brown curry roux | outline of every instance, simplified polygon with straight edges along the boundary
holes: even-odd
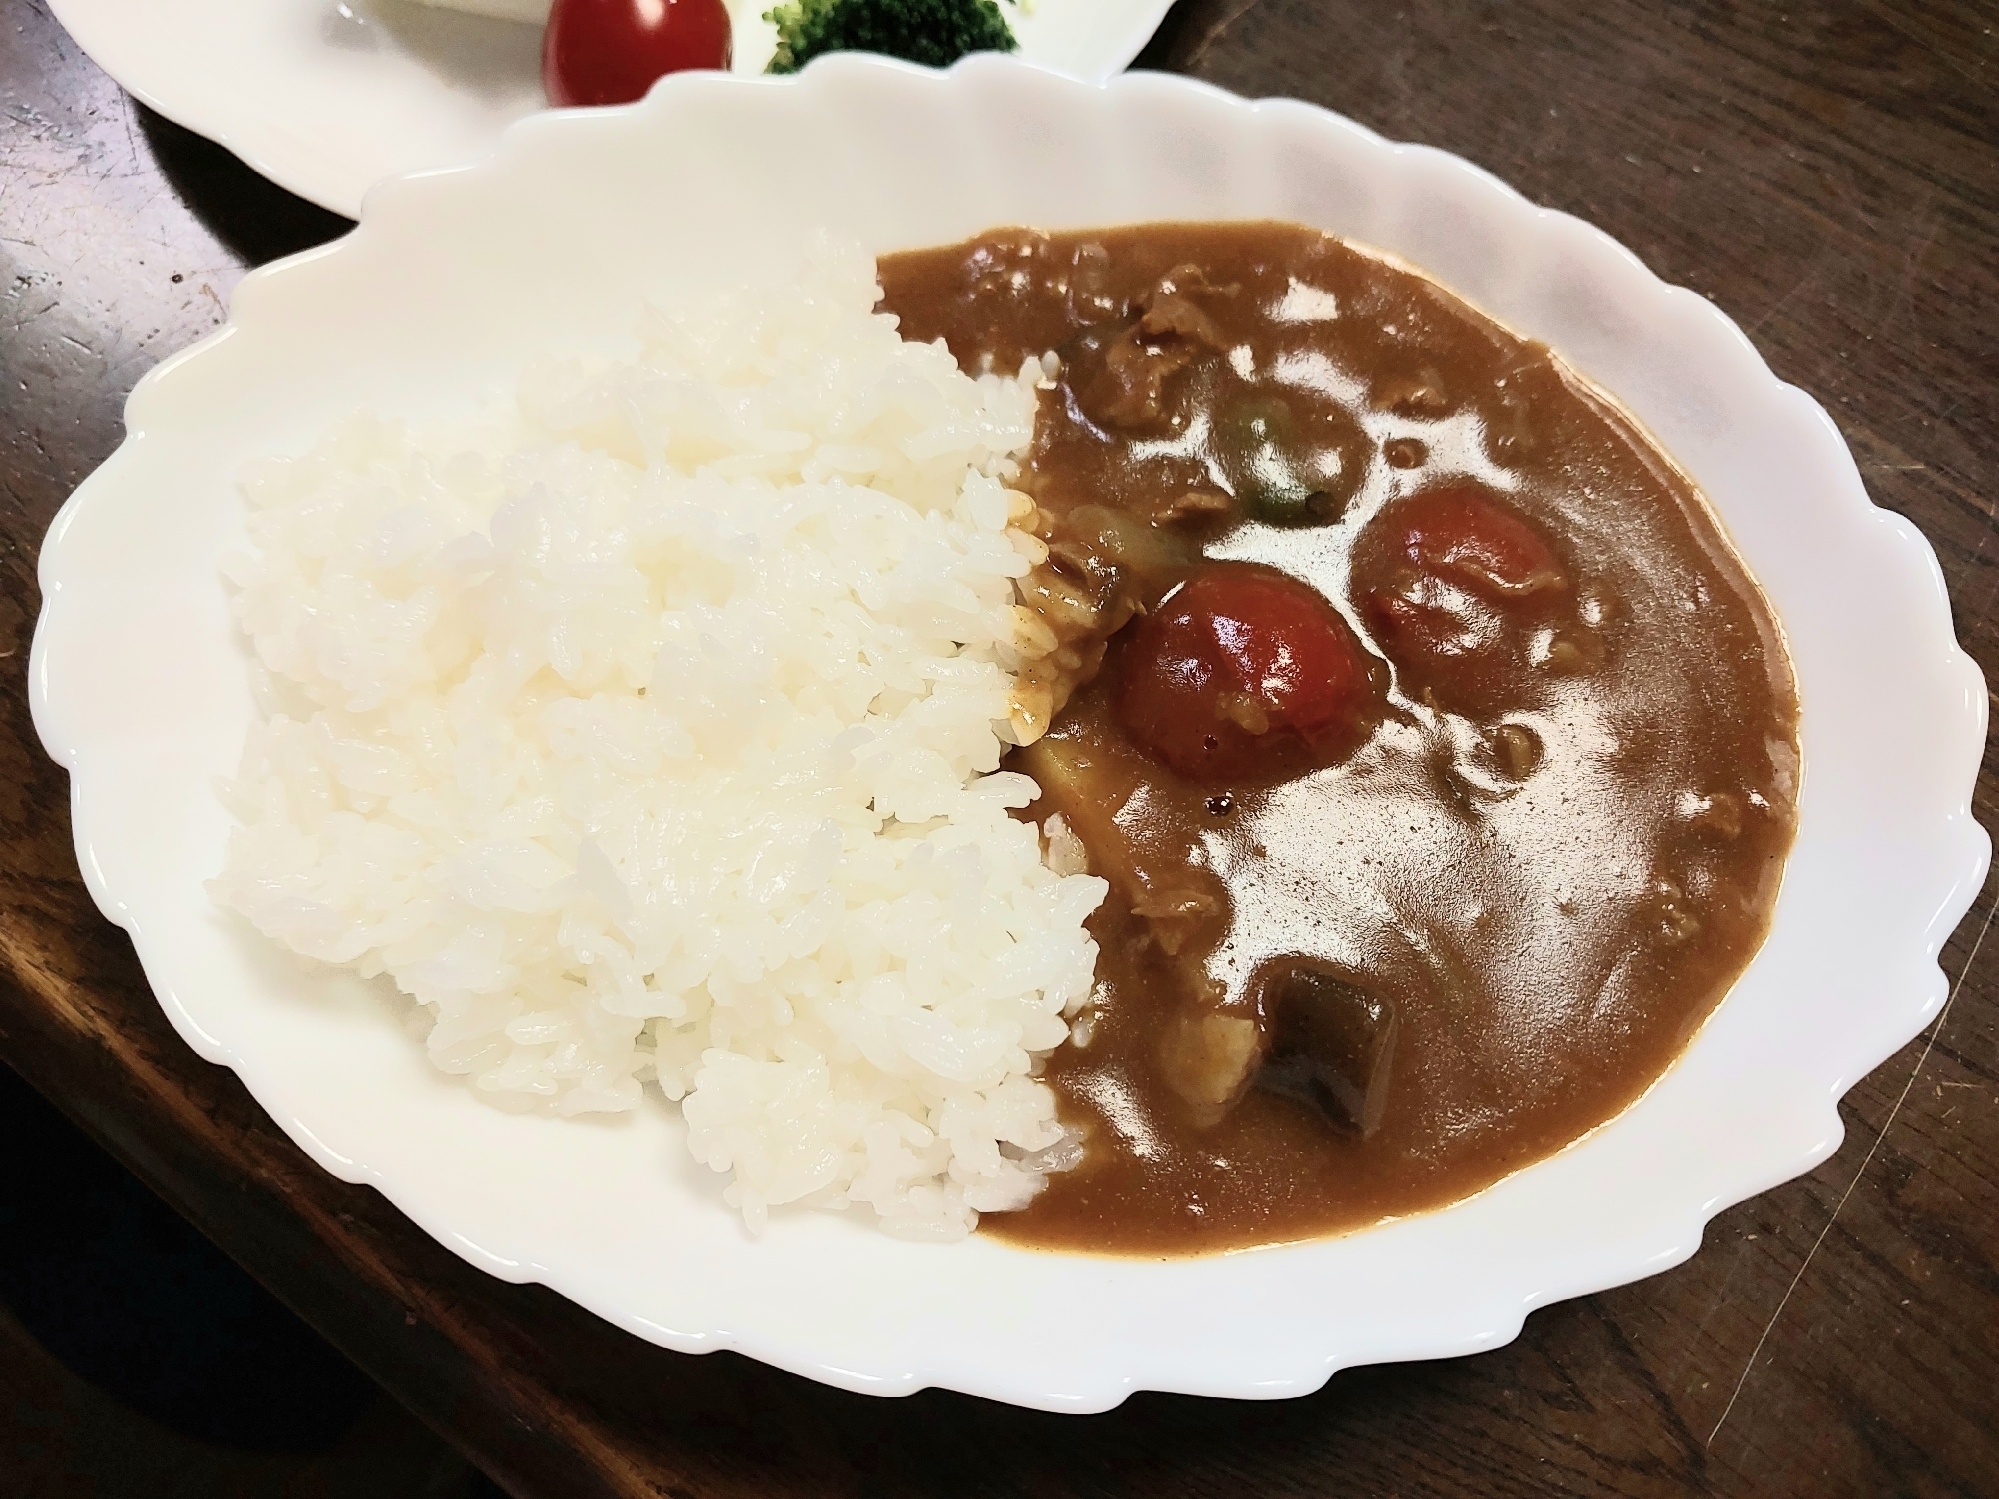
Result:
[[[1060,236],[1010,230],[881,262],[884,303],[914,340],[944,339],[964,368],[1012,370],[1048,349],[1059,354],[1020,481],[1050,555],[1023,587],[1043,654],[1025,681],[1027,715],[1054,726],[1009,762],[1042,784],[1037,820],[1061,813],[1113,890],[1091,925],[1101,949],[1094,998],[1044,1072],[1085,1153],[1024,1211],[987,1218],[986,1230],[1025,1245],[1133,1253],[1191,1253],[1326,1234],[1448,1203],[1558,1149],[1627,1106],[1668,1066],[1761,944],[1794,828],[1796,696],[1776,622],[1697,491],[1626,417],[1535,343],[1512,335],[1423,277],[1306,228],[1268,224],[1143,226]],[[1292,658],[1234,693],[1173,653],[1199,578],[1298,593],[1324,620],[1299,619],[1356,664],[1324,712]]]

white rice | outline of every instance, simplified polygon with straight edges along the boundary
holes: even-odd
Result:
[[[507,418],[446,431],[359,416],[302,458],[260,461],[244,476],[253,552],[230,562],[238,619],[255,646],[262,711],[227,799],[239,822],[213,894],[293,951],[370,976],[384,973],[431,1012],[428,1055],[497,1104],[566,1113],[637,1108],[647,1079],[681,1105],[694,1158],[732,1176],[724,1194],[755,1230],[777,1204],[872,1208],[892,1233],[950,1239],[988,1212],[1021,1207],[1073,1153],[1037,1070],[1088,992],[1096,953],[1082,922],[1104,895],[1102,880],[1050,870],[1036,829],[1007,815],[1036,794],[1026,777],[1001,772],[1016,621],[1013,587],[1035,545],[1007,524],[1022,505],[1004,486],[1031,434],[1036,367],[1013,379],[963,376],[940,346],[908,345],[876,314],[873,263],[857,249],[820,241],[798,283],[646,315],[637,363],[545,363],[528,371]]]

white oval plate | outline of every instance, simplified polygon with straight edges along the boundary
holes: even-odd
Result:
[[[48,750],[71,771],[79,858],[94,897],[130,934],[168,1016],[202,1056],[233,1067],[277,1123],[333,1173],[375,1186],[439,1240],[502,1278],[541,1281],[637,1335],[683,1351],[726,1347],[852,1389],[899,1395],[932,1384],[1054,1410],[1099,1411],[1138,1388],[1264,1398],[1310,1392],[1345,1364],[1463,1354],[1511,1340],[1530,1308],[1660,1271],[1692,1255],[1715,1211],[1811,1168],[1840,1140],[1836,1099],[1934,1016],[1946,993],[1936,954],[1980,886],[1990,846],[1968,811],[1987,707],[1981,673],[1957,647],[1934,554],[1912,525],[1871,505],[1840,437],[1818,404],[1774,378],[1739,329],[1697,294],[1666,286],[1597,229],[1532,205],[1486,174],[1432,149],[1395,145],[1309,105],[1244,102],[1181,79],[1137,74],[1092,87],[997,58],[972,59],[946,76],[863,58],[834,58],[787,82],[681,76],[628,110],[543,115],[513,128],[487,162],[378,186],[354,234],[242,282],[229,326],[148,375],[129,400],[127,442],[64,507],[40,557],[45,602],[31,660],[33,712]],[[1007,222],[1063,228],[1158,218],[1299,219],[1397,252],[1567,358],[1630,405],[1711,496],[1790,632],[1802,694],[1805,767],[1798,838],[1767,945],[1685,1055],[1635,1107],[1575,1146],[1456,1206],[1338,1239],[1199,1260],[1143,1262],[1030,1253],[979,1237],[951,1247],[899,1243],[850,1218],[796,1214],[753,1242],[685,1152],[666,1104],[609,1124],[502,1115],[429,1067],[378,992],[301,969],[207,902],[201,882],[220,867],[227,822],[210,786],[233,769],[252,708],[217,564],[244,531],[235,474],[250,456],[299,449],[356,405],[420,416],[456,392],[505,387],[527,351],[622,343],[648,287],[725,282],[822,224],[883,250],[946,242]],[[691,136],[718,143],[702,154],[668,149]]]
[[[88,55],[129,92],[166,117],[227,147],[262,175],[331,211],[354,218],[368,186],[387,176],[461,163],[490,147],[509,123],[545,108],[539,73],[541,28],[402,0],[51,0],[51,9]],[[1038,0],[1008,13],[1025,59],[1053,70],[1100,82],[1124,69],[1156,28],[1172,0]],[[758,75],[770,60],[775,32],[761,18],[778,0],[726,0],[735,26],[735,71]]]

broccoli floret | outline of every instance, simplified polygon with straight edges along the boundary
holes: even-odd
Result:
[[[813,58],[827,52],[852,50],[879,53],[934,67],[946,67],[967,53],[979,51],[1015,51],[1018,45],[996,0],[796,0],[767,12],[764,19],[778,27],[778,45],[768,71],[775,74],[795,72]]]

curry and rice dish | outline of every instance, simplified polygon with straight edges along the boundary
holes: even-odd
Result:
[[[1410,270],[1294,225],[1154,225],[1064,236],[1012,230],[884,259],[821,235],[792,272],[721,296],[689,285],[646,311],[620,354],[549,352],[518,367],[512,397],[409,422],[362,413],[306,451],[245,470],[246,547],[228,563],[257,709],[227,801],[237,823],[213,895],[292,951],[399,991],[430,1060],[493,1105],[556,1116],[677,1107],[686,1145],[753,1233],[780,1207],[852,1210],[892,1234],[948,1241],[981,1227],[1020,1245],[1113,1253],[1186,1254],[1321,1235],[1451,1202],[1555,1151],[1621,1110],[1661,1074],[1751,958],[1765,933],[1794,823],[1797,703],[1778,627],[1699,495],[1624,415],[1558,363]]]
[[[1020,589],[1045,629],[1016,701],[1038,738],[1008,758],[1042,793],[1029,812],[1111,889],[1089,924],[1100,948],[1093,994],[1045,1073],[1084,1149],[1027,1209],[985,1225],[1014,1242],[1065,1248],[1182,1252],[1323,1234],[1449,1202],[1557,1149],[1618,1112],[1665,1070],[1762,941],[1794,825],[1797,702],[1776,623],[1697,492],[1629,422],[1537,345],[1514,337],[1420,276],[1299,227],[1152,225],[1077,236],[1011,232],[883,261],[884,304],[912,340],[943,339],[967,369],[1058,353],[1021,478],[1046,555]]]

